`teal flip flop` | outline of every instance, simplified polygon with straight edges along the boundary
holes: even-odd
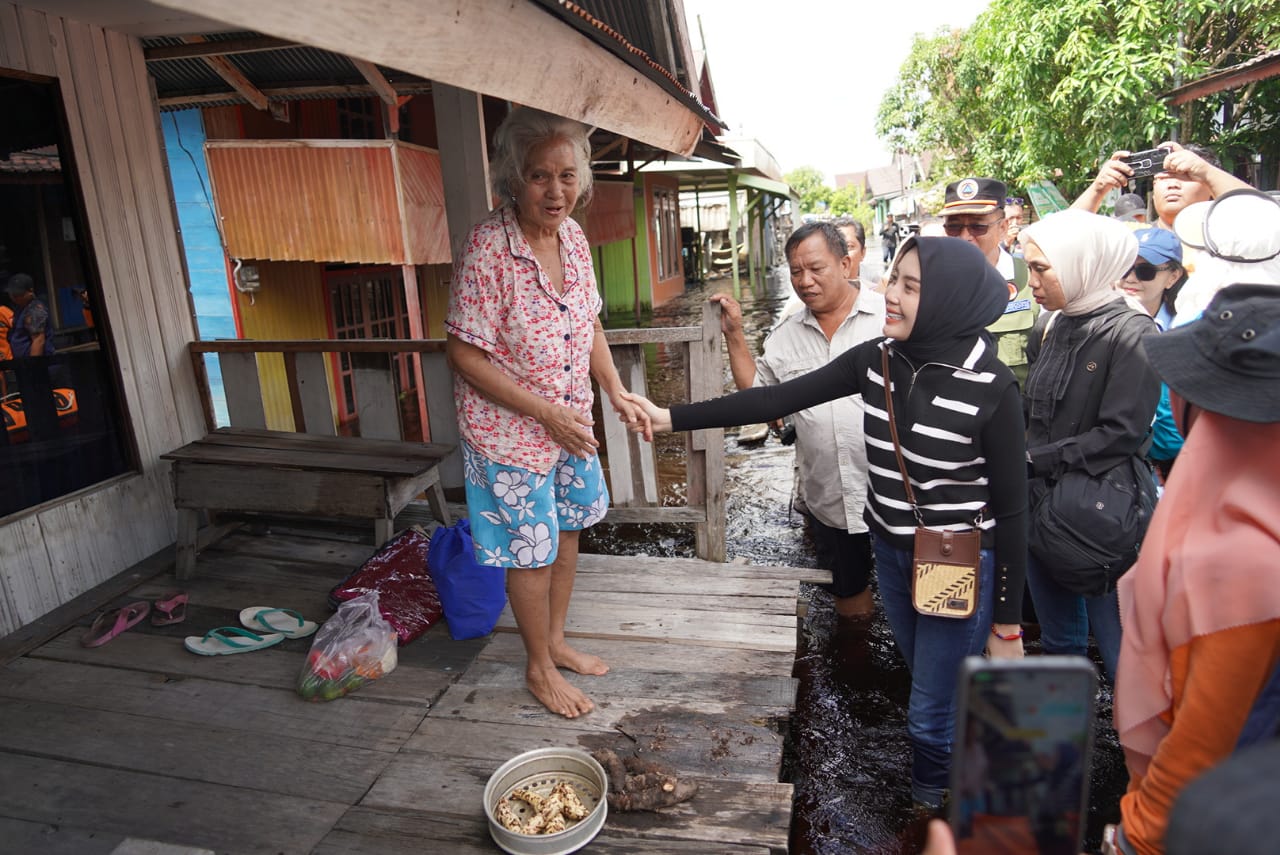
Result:
[[[186,649],[199,655],[225,655],[255,651],[278,644],[286,637],[279,633],[270,633],[260,634],[238,627],[226,626],[212,629],[203,636],[189,636],[184,639],[184,645]]]
[[[304,619],[301,614],[291,609],[260,606],[250,606],[241,611],[239,617],[241,624],[247,628],[259,632],[279,633],[290,639],[309,637],[317,630],[319,624]]]

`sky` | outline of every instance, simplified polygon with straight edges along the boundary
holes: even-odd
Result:
[[[755,136],[787,172],[806,164],[823,172],[833,187],[835,174],[858,171],[890,164],[891,155],[874,133],[875,119],[881,97],[893,84],[909,52],[914,33],[933,34],[941,25],[968,27],[987,6],[990,0],[901,0],[873,3],[850,0],[790,0],[780,3],[761,0],[683,0],[694,50],[701,45],[698,22],[700,16],[720,115],[730,126],[727,136]]]

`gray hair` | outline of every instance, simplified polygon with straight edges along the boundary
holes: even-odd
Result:
[[[593,182],[590,153],[589,129],[580,122],[528,107],[518,107],[510,113],[495,132],[493,143],[494,151],[490,162],[491,184],[496,195],[504,202],[517,196],[524,185],[524,171],[529,154],[538,146],[553,140],[562,139],[568,141],[573,149],[578,168],[579,206],[585,206],[590,200]]]
[[[859,249],[865,249],[866,244],[865,229],[861,222],[851,216],[840,216],[831,221],[834,226],[838,229],[851,228],[859,244]]]

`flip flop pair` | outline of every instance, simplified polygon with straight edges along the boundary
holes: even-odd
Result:
[[[138,601],[117,609],[105,611],[97,617],[81,639],[81,644],[88,648],[98,647],[105,644],[146,618],[150,610],[150,604],[145,601]]]
[[[256,651],[278,644],[286,638],[304,638],[314,633],[318,627],[317,623],[306,620],[294,610],[257,606],[251,606],[241,611],[240,620],[247,628],[229,626],[212,629],[202,637],[189,635],[184,641],[184,646],[188,650],[199,655],[226,655]]]

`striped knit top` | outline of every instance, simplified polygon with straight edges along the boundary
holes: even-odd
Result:
[[[901,550],[911,551],[916,522],[899,473],[887,419],[881,361],[882,348],[889,347],[894,407],[903,456],[924,524],[931,529],[967,529],[977,522],[983,532],[983,547],[995,550],[996,582],[995,622],[1020,623],[1027,553],[1027,489],[1025,436],[1020,397],[1013,373],[999,361],[987,336],[976,337],[961,360],[914,365],[885,338],[860,344],[813,372],[777,386],[759,387],[711,401],[672,407],[673,430],[684,430],[768,421],[838,397],[862,394],[864,403],[864,430],[869,466],[869,491],[865,517],[874,534]]]

